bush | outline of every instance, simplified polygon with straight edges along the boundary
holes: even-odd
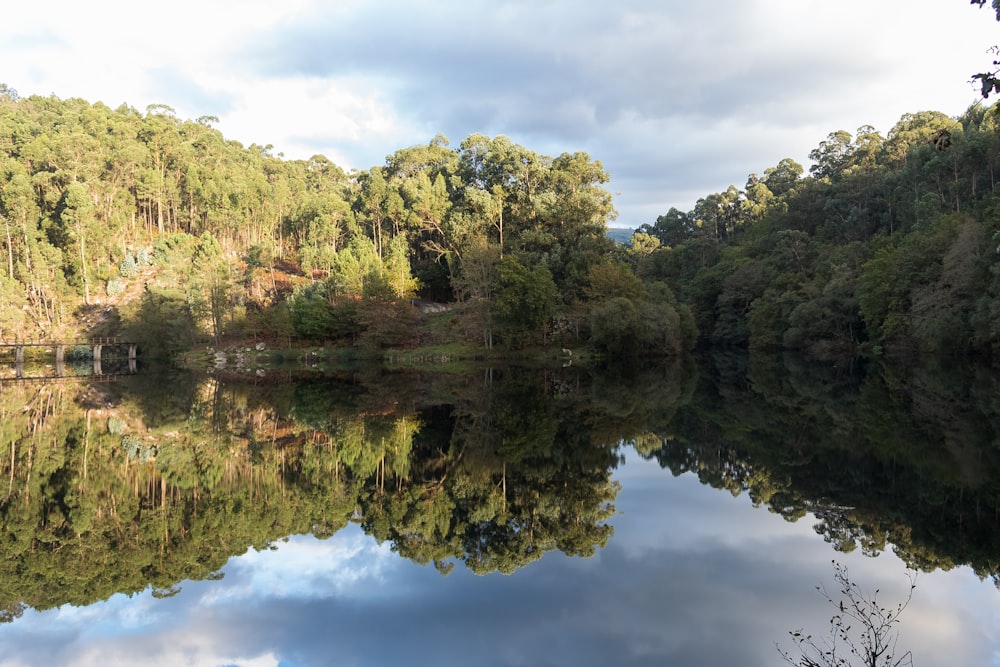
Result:
[[[139,272],[139,264],[136,258],[130,254],[126,254],[124,258],[119,264],[118,269],[120,276],[127,279],[136,277]]]
[[[361,315],[361,321],[365,331],[360,335],[359,344],[369,349],[400,348],[414,346],[417,341],[414,335],[417,311],[407,302],[368,301]]]
[[[291,308],[292,324],[296,335],[309,340],[324,340],[330,337],[330,332],[333,325],[333,308],[329,301],[324,289],[319,285],[311,285],[303,289],[296,291],[291,300]]]
[[[142,462],[147,462],[152,458],[156,456],[157,450],[155,445],[146,443],[143,439],[136,435],[127,434],[121,438],[121,446],[127,457],[130,461],[135,460]]]
[[[631,300],[624,297],[614,297],[594,308],[590,314],[591,343],[612,356],[624,356],[635,355],[639,351],[642,329],[642,324],[638,310]]]

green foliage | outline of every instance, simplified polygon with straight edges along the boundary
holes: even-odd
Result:
[[[333,294],[358,297],[365,294],[366,288],[371,293],[377,293],[385,287],[382,262],[372,240],[363,236],[355,236],[346,248],[337,253],[331,271],[329,282]]]
[[[648,293],[636,294],[634,298],[619,296],[598,300],[591,307],[589,315],[590,342],[610,357],[673,356],[693,347],[697,338],[697,329],[689,308],[678,304],[671,290],[664,283],[654,283]]]
[[[107,281],[105,289],[107,296],[115,296],[122,293],[125,289],[125,283],[119,278],[112,278]]]
[[[114,277],[130,280],[151,264],[146,287],[161,297],[184,301],[167,316],[172,324],[156,325],[145,319],[153,303],[125,305],[122,320],[129,331],[175,328],[175,339],[188,342],[231,335],[258,335],[267,323],[282,324],[286,336],[293,311],[303,335],[319,336],[324,328],[322,306],[287,303],[301,272],[309,279],[329,281],[330,297],[357,297],[389,303],[415,296],[445,302],[463,294],[476,254],[515,258],[523,267],[546,269],[556,289],[553,305],[568,309],[580,298],[590,267],[608,261],[615,249],[605,235],[606,223],[615,216],[605,168],[585,152],[543,156],[502,137],[470,136],[454,149],[443,137],[392,153],[383,165],[350,176],[323,156],[288,161],[272,156],[269,147],[228,142],[214,127],[211,116],[182,121],[168,105],[152,105],[143,113],[124,105],[116,109],[78,99],[19,97],[13,91],[4,96],[4,122],[10,130],[0,160],[0,219],[6,252],[0,259],[0,275],[13,282],[3,302],[27,301],[20,317],[2,307],[5,327],[38,337],[72,326],[65,313],[84,312],[94,283],[118,293]],[[508,342],[543,339],[545,319],[511,314],[518,324],[508,332]],[[493,309],[492,295],[477,306],[481,315]],[[485,322],[483,341],[489,346],[491,326]],[[176,344],[159,342],[156,348],[174,348]],[[654,249],[652,235],[643,252]]]
[[[123,335],[141,346],[144,355],[154,359],[169,359],[179,353],[192,347],[197,341],[198,331],[193,315],[191,305],[179,291],[161,290],[146,290],[135,310],[128,313],[129,322],[123,330]]]
[[[645,280],[664,280],[692,312],[704,343],[762,349],[794,349],[825,357],[854,354],[877,344],[886,352],[922,351],[991,354],[998,344],[996,320],[1000,311],[993,283],[1000,257],[990,246],[998,197],[992,175],[1000,165],[1000,141],[994,116],[976,105],[957,119],[929,111],[903,115],[884,138],[870,126],[861,126],[853,136],[844,130],[831,133],[809,156],[815,161],[807,177],[794,161],[784,159],[761,178],[751,173],[744,191],[730,189],[701,198],[689,214],[674,210],[640,229],[671,244],[634,257],[636,273]]]
[[[400,235],[393,238],[389,243],[383,265],[383,276],[390,298],[407,299],[412,297],[418,290],[420,286],[419,281],[413,277],[411,269],[410,252],[404,236]]]
[[[118,272],[121,277],[127,279],[136,277],[138,275],[140,267],[139,262],[133,254],[126,254],[122,261],[118,264]]]
[[[156,456],[157,450],[156,445],[147,442],[138,436],[127,434],[121,437],[121,447],[129,461],[138,461],[144,463],[149,461]]]
[[[321,284],[313,284],[304,288],[297,290],[290,301],[290,311],[292,324],[295,334],[306,339],[323,340],[330,338],[334,327],[334,308],[329,299],[325,286]]]
[[[926,231],[916,231],[901,238],[898,244],[884,244],[865,265],[860,282],[859,307],[869,331],[882,343],[900,339],[918,339],[927,334],[933,336],[933,331],[915,331],[910,320],[914,305],[915,290],[921,288],[925,291],[936,283],[941,276],[943,258],[958,229],[958,218],[941,218],[937,225]],[[917,307],[922,310],[926,308],[918,303]]]
[[[538,340],[542,328],[552,314],[558,293],[550,272],[545,266],[538,266],[530,270],[513,258],[505,258],[497,268],[498,281],[492,312],[502,337],[511,347],[520,347]]]
[[[633,356],[642,340],[643,328],[640,312],[635,303],[624,297],[613,297],[594,308],[590,315],[591,342],[613,356]]]
[[[206,231],[199,237],[194,249],[192,256],[192,260],[195,266],[198,267],[209,265],[218,260],[222,254],[222,249],[218,241],[211,232]]]
[[[184,232],[178,232],[173,234],[157,237],[153,247],[153,254],[154,262],[165,267],[181,266],[189,264],[193,258],[198,241],[194,236]]]
[[[662,245],[672,248],[681,244],[692,236],[695,230],[695,225],[688,214],[672,207],[666,214],[658,216],[653,225],[645,224],[640,227],[638,231],[659,240]]]
[[[627,265],[608,262],[591,265],[588,271],[587,278],[587,283],[583,290],[585,297],[591,302],[620,297],[632,300],[639,299],[645,295],[645,288],[640,280]]]

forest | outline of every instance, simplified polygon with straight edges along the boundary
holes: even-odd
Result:
[[[671,209],[633,235],[633,255],[638,256],[637,272],[645,281],[664,280],[693,314],[704,343],[716,346],[801,350],[818,356],[895,353],[991,354],[1000,340],[1000,283],[998,279],[997,173],[1000,148],[996,112],[977,103],[956,119],[931,111],[905,114],[885,136],[869,126],[830,133],[810,154],[810,170],[788,158],[758,174],[750,174],[744,187],[704,196],[689,213]]]
[[[0,290],[0,339],[50,339],[72,333],[126,336],[145,345],[147,353],[168,356],[206,341],[272,338],[293,345],[302,341],[342,344],[373,351],[421,344],[414,299],[444,303],[450,312],[437,337],[483,350],[585,344],[610,352],[649,350],[671,354],[692,346],[696,336],[690,314],[660,282],[643,283],[635,277],[627,252],[606,237],[607,222],[615,216],[606,170],[584,153],[542,156],[503,137],[469,136],[456,149],[441,135],[424,145],[401,149],[388,156],[384,165],[349,174],[319,154],[307,160],[285,160],[269,146],[243,146],[213,129],[214,117],[182,122],[169,107],[154,104],[143,113],[124,105],[115,110],[79,99],[20,96],[6,85],[0,91],[0,220],[3,224]]]
[[[319,154],[307,160],[286,160],[269,146],[243,146],[213,129],[214,117],[182,121],[164,104],[138,110],[52,96],[23,98],[4,85],[0,89],[0,341],[119,335],[140,343],[148,355],[168,357],[203,344],[265,339],[288,348],[309,343],[358,349],[370,354],[437,345],[473,355],[528,349],[585,349],[611,358],[674,355],[697,346],[798,350],[820,357],[919,353],[991,355],[1000,342],[1000,228],[997,224],[1000,136],[993,108],[977,103],[956,119],[931,110],[905,114],[884,136],[872,126],[831,132],[811,153],[809,170],[790,158],[697,201],[691,211],[670,210],[636,230],[626,245],[608,239],[608,224],[616,216],[607,171],[581,151],[548,158],[501,136],[470,135],[455,149],[444,136],[388,155],[384,165],[348,173]],[[417,306],[428,303],[440,306],[431,318]]]

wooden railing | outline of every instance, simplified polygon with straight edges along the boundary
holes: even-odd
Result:
[[[54,354],[56,377],[63,377],[65,373],[65,357],[67,348],[89,348],[93,367],[92,375],[103,375],[102,359],[107,358],[127,359],[130,374],[136,372],[136,362],[138,347],[136,343],[124,342],[112,337],[101,337],[82,342],[24,341],[0,342],[0,350],[14,350],[15,379],[26,379],[24,369],[26,348],[41,350],[43,356],[49,353]]]

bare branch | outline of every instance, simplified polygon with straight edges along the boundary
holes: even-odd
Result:
[[[881,607],[878,600],[879,589],[869,595],[849,578],[847,567],[833,560],[834,579],[838,586],[839,596],[831,595],[824,585],[816,588],[836,611],[829,621],[829,635],[817,640],[800,629],[789,633],[799,652],[799,656],[794,656],[776,644],[777,649],[787,663],[796,667],[850,667],[855,664],[867,667],[912,667],[912,654],[908,650],[901,655],[897,654],[898,636],[897,626],[903,612],[911,602],[916,584],[916,573],[911,571],[906,574],[911,584],[905,599],[895,605]],[[851,656],[858,661],[853,663]]]

